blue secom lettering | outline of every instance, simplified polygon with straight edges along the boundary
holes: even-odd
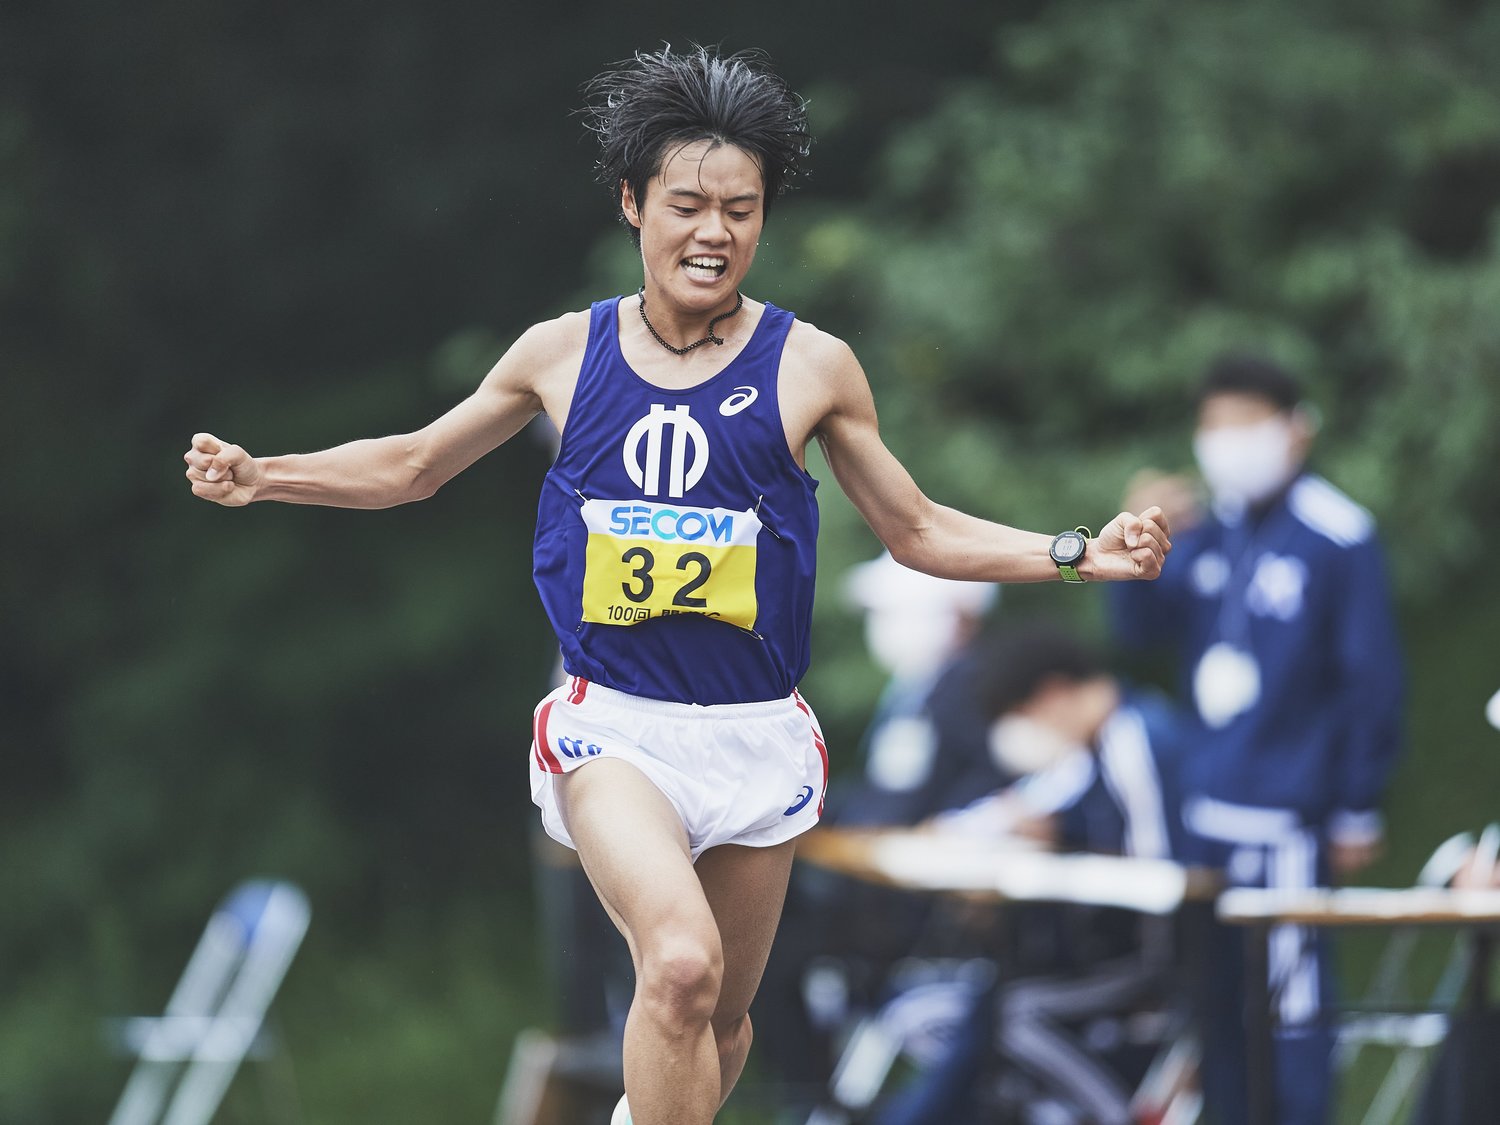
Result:
[[[680,512],[670,508],[641,505],[618,505],[611,510],[610,533],[618,537],[649,538],[666,542],[679,541],[696,542],[707,537],[716,543],[729,543],[733,537],[734,516],[728,513],[720,514],[691,510]]]

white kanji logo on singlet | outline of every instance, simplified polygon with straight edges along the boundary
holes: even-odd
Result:
[[[648,497],[662,495],[661,485],[664,444],[670,445],[667,475],[667,497],[680,498],[702,478],[709,462],[709,445],[706,431],[690,414],[686,403],[670,409],[661,404],[652,404],[647,416],[636,422],[627,433],[623,451],[624,467],[632,482]],[[688,454],[691,444],[693,457],[689,465]],[[671,433],[669,444],[665,439],[669,429]],[[643,458],[641,448],[643,441],[645,448]]]

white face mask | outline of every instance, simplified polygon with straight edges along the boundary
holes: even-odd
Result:
[[[1010,714],[997,719],[989,728],[988,744],[992,760],[1002,770],[1013,775],[1026,776],[1046,769],[1081,749],[1080,745],[1052,727],[1022,715]]]
[[[1250,425],[1216,428],[1198,433],[1194,439],[1194,453],[1201,472],[1216,501],[1235,506],[1253,505],[1268,499],[1291,480],[1299,467],[1293,460],[1293,423],[1282,414]]]
[[[895,679],[919,679],[936,674],[957,651],[961,637],[960,618],[954,613],[900,610],[872,610],[866,618],[866,641],[873,658]]]

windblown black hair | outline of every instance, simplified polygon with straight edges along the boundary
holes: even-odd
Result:
[[[1234,394],[1251,396],[1268,401],[1280,411],[1289,412],[1301,405],[1304,399],[1304,391],[1298,379],[1280,365],[1259,356],[1241,353],[1230,353],[1221,356],[1211,363],[1200,381],[1197,398],[1199,404],[1216,394]]]
[[[640,52],[594,78],[584,87],[587,103],[583,111],[589,129],[597,136],[602,150],[596,166],[598,179],[612,192],[618,205],[621,182],[629,185],[638,204],[644,201],[648,182],[659,173],[668,148],[705,140],[742,149],[758,163],[763,177],[765,211],[798,173],[811,145],[804,100],[770,69],[768,58],[760,51],[744,51],[725,56],[699,45],[678,53],[666,44],[659,52]]]

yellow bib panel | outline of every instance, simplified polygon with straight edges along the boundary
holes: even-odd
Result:
[[[756,592],[756,545],[762,524],[753,510],[706,509],[674,504],[593,499],[585,502],[580,512],[588,531],[583,584],[582,621],[623,626],[671,614],[691,613],[718,618],[753,633],[758,611]]]

